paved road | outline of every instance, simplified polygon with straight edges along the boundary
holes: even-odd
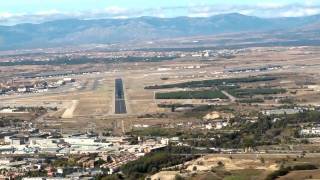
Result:
[[[126,114],[127,112],[125,102],[124,91],[123,87],[123,83],[122,79],[115,79],[115,114]]]

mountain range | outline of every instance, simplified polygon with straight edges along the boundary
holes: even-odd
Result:
[[[263,18],[233,13],[200,18],[190,17],[163,18],[151,17],[144,17],[124,19],[101,19],[89,20],[69,19],[59,20],[37,24],[19,24],[12,26],[0,26],[0,50],[7,50],[27,48],[59,47],[68,46],[75,46],[91,44],[112,44],[114,43],[125,44],[129,42],[154,41],[165,39],[183,38],[187,38],[199,36],[212,36],[225,35],[237,33],[246,33],[249,37],[251,33],[256,33],[268,34],[271,39],[274,33],[285,35],[288,41],[298,40],[313,40],[320,36],[320,15],[300,17],[280,18]]]

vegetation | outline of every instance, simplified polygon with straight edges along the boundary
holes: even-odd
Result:
[[[224,180],[244,180],[253,179],[257,179],[262,176],[262,173],[263,171],[255,169],[247,169],[243,170],[237,170],[231,171],[231,175],[229,176],[224,177]]]
[[[281,94],[286,92],[286,89],[280,89],[262,88],[257,88],[255,89],[238,89],[228,90],[228,94],[229,93],[234,96],[239,98],[250,97],[254,96],[255,95],[264,95],[277,94]]]
[[[43,170],[38,170],[40,171],[29,171],[23,176],[26,177],[43,177],[47,176],[47,171]]]
[[[5,127],[13,125],[11,124],[17,124],[15,125],[22,123],[23,121],[16,118],[6,117],[0,117],[0,127]]]
[[[230,106],[224,105],[219,106],[213,105],[201,105],[196,107],[191,111],[196,112],[201,112],[206,111],[204,112],[217,111],[230,112],[234,112],[234,109],[230,108]]]
[[[132,134],[139,136],[146,136],[163,137],[169,137],[180,136],[182,134],[182,130],[180,131],[176,129],[174,130],[166,128],[156,128],[150,127],[152,128],[145,128],[138,130],[133,131]]]
[[[95,180],[123,180],[124,179],[123,175],[119,174],[112,174],[114,175],[109,175],[107,176],[103,175],[99,175],[94,177]]]
[[[192,104],[180,104],[176,103],[178,104],[158,104],[158,107],[163,108],[169,108],[176,107],[174,108],[185,107],[194,107],[194,105]]]
[[[154,114],[147,114],[139,115],[138,118],[166,118],[169,116],[167,114],[163,113],[158,113]]]
[[[72,167],[77,165],[76,160],[73,158],[69,158],[67,159],[58,159],[52,162],[52,165],[55,167]]]
[[[253,123],[248,122],[244,119],[234,119],[229,122],[233,124],[234,129],[235,128],[240,130],[231,134],[220,134],[213,143],[217,147],[230,147],[234,148],[249,147],[254,147],[262,145],[269,145],[290,142],[292,138],[298,136],[296,128],[295,129],[296,124],[310,122],[319,122],[320,116],[320,112],[316,111],[301,112],[303,113],[289,115],[269,116],[259,116],[258,121]],[[279,119],[277,121],[273,121],[274,117]]]
[[[313,123],[320,123],[320,112],[318,111],[307,111],[296,114],[286,115],[283,116],[286,122],[290,123],[291,124],[308,123],[308,122]]]
[[[196,130],[190,131],[184,131],[183,129],[163,128],[146,128],[134,131],[132,134],[138,136],[144,136],[179,137],[185,143],[195,147],[204,147],[211,148],[209,147],[230,148],[238,148],[253,147],[265,145],[276,145],[276,144],[292,142],[294,137],[299,137],[299,134],[297,130],[296,124],[310,122],[319,122],[320,118],[320,112],[316,111],[309,111],[291,115],[267,116],[259,115],[257,122],[251,122],[244,118],[238,117],[230,120],[232,127],[229,132],[209,131]],[[196,114],[202,113],[201,111],[197,111]],[[189,117],[192,112],[192,111],[188,112]],[[274,121],[275,117],[279,120]],[[207,108],[203,110],[208,110]],[[232,131],[233,129],[237,131]]]
[[[255,103],[262,103],[265,101],[263,99],[259,98],[250,98],[246,99],[241,99],[236,102],[243,103],[248,103],[246,104]]]
[[[292,98],[287,97],[289,98],[280,99],[280,101],[279,102],[283,104],[294,104],[294,99]]]
[[[198,156],[187,156],[174,154],[166,152],[157,152],[155,153],[151,153],[143,157],[142,157],[135,161],[130,162],[124,165],[121,169],[127,178],[128,179],[142,179],[148,174],[157,172],[163,168],[173,166],[184,163],[184,162],[189,161],[197,157]]]
[[[26,60],[20,61],[0,62],[0,66],[9,66],[30,65],[77,65],[82,64],[97,63],[106,64],[104,63],[124,62],[157,62],[161,61],[172,60],[176,58],[177,57],[156,57],[158,56],[152,57],[136,57],[128,56],[130,57],[110,58],[95,58],[95,59],[84,56],[82,57],[72,58],[66,57],[62,57],[46,61]]]
[[[313,170],[318,169],[315,165],[309,164],[305,164],[301,165],[296,165],[292,167],[291,166],[285,167],[281,167],[279,170],[275,171],[267,176],[266,180],[273,180],[278,178],[278,177],[286,175],[292,171],[307,170]]]
[[[192,88],[207,87],[211,87],[224,85],[231,84],[230,86],[236,86],[235,83],[251,83],[265,81],[270,81],[278,79],[274,77],[267,77],[263,76],[265,77],[252,77],[240,78],[220,79],[209,80],[197,81],[193,81],[181,83],[173,84],[160,85],[148,86],[144,88],[147,89],[157,89],[176,88]]]
[[[214,151],[209,149],[205,149],[193,148],[189,146],[177,146],[173,145],[173,143],[172,143],[170,144],[169,144],[167,148],[164,150],[167,152],[175,154],[198,154],[209,153],[213,153]]]
[[[160,93],[156,93],[156,99],[214,99],[218,98],[223,99],[227,99],[227,98],[221,91],[215,90],[205,90],[203,91],[184,91],[172,92]]]

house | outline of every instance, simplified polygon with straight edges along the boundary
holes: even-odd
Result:
[[[84,168],[94,168],[95,166],[95,161],[93,160],[88,160],[90,161],[83,162],[82,165]]]
[[[25,87],[20,87],[16,90],[18,91],[16,92],[23,93],[27,92],[27,88]]]
[[[228,126],[228,122],[224,120],[219,120],[221,121],[216,121],[214,122],[215,126],[215,129],[222,129],[224,127]]]
[[[207,124],[205,126],[206,129],[211,130],[213,127],[211,123]]]

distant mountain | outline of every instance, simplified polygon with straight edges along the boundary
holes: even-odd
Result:
[[[227,34],[227,33],[256,32],[281,32],[283,33],[295,31],[315,31],[319,32],[320,22],[320,15],[292,18],[261,18],[234,13],[232,14],[225,14],[204,18],[195,18],[185,17],[167,18],[145,17],[126,19],[110,19],[88,20],[82,20],[72,19],[60,20],[38,24],[20,24],[12,26],[0,26],[0,50],[11,49],[28,48],[72,46],[88,44],[100,44],[121,43],[145,41],[150,41],[173,38]]]

